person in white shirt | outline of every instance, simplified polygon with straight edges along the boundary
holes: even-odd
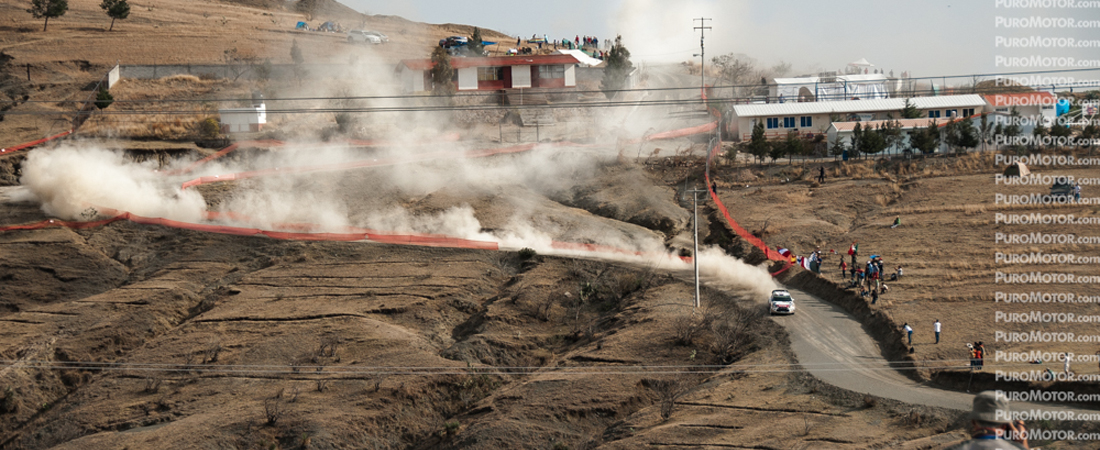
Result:
[[[1070,375],[1070,358],[1067,352],[1063,354],[1064,364],[1064,373],[1068,375],[1069,373]]]
[[[941,327],[941,323],[937,318],[935,322],[934,321],[935,342],[937,345],[940,341]]]
[[[908,340],[908,344],[910,345],[912,344],[912,340],[913,328],[907,323],[903,324],[903,329],[907,332]]]

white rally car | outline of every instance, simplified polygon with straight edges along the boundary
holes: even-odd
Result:
[[[794,314],[795,310],[795,301],[787,290],[773,290],[769,299],[769,310],[771,314]]]

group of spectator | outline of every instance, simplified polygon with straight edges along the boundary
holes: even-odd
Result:
[[[872,304],[876,304],[879,296],[889,291],[889,287],[886,283],[885,266],[882,256],[872,255],[862,267],[857,264],[859,242],[853,242],[848,251],[851,258],[851,265],[842,259],[839,265],[842,279],[847,278],[849,282],[848,289],[858,289],[860,297],[871,297]],[[899,265],[889,277],[889,281],[895,281],[901,278],[903,273],[903,268]]]
[[[553,44],[553,50],[558,50],[559,48],[572,50],[577,49],[583,50],[594,58],[602,60],[606,58],[606,52],[599,49],[600,40],[597,37],[576,35],[574,39],[564,38],[560,40],[550,41],[545,33],[541,38],[534,34],[527,42],[528,46],[533,46],[538,50],[542,50],[544,45],[548,47]],[[518,54],[531,54],[535,51],[530,47],[523,47],[523,38],[517,38],[516,46]]]

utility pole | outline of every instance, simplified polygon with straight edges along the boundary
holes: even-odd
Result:
[[[700,25],[693,28],[700,31],[700,52],[699,56],[701,57],[701,97],[702,99],[702,94],[705,90],[705,64],[704,41],[705,31],[713,28],[705,25],[705,22],[713,19],[701,17],[699,18],[693,19],[693,21],[699,21]]]
[[[708,192],[707,190],[696,188],[685,192],[690,192],[693,196],[693,223],[694,227],[693,234],[693,243],[694,247],[693,256],[694,273],[695,291],[693,307],[693,314],[697,308],[701,308],[699,273],[698,263],[699,259],[698,248],[698,194]]]

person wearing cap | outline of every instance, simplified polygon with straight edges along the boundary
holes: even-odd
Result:
[[[994,450],[1029,449],[1024,423],[1020,420],[1011,421],[1010,412],[1007,399],[1003,395],[999,395],[994,391],[983,391],[974,397],[972,410],[970,414],[971,424],[971,440],[952,446],[947,450]]]

